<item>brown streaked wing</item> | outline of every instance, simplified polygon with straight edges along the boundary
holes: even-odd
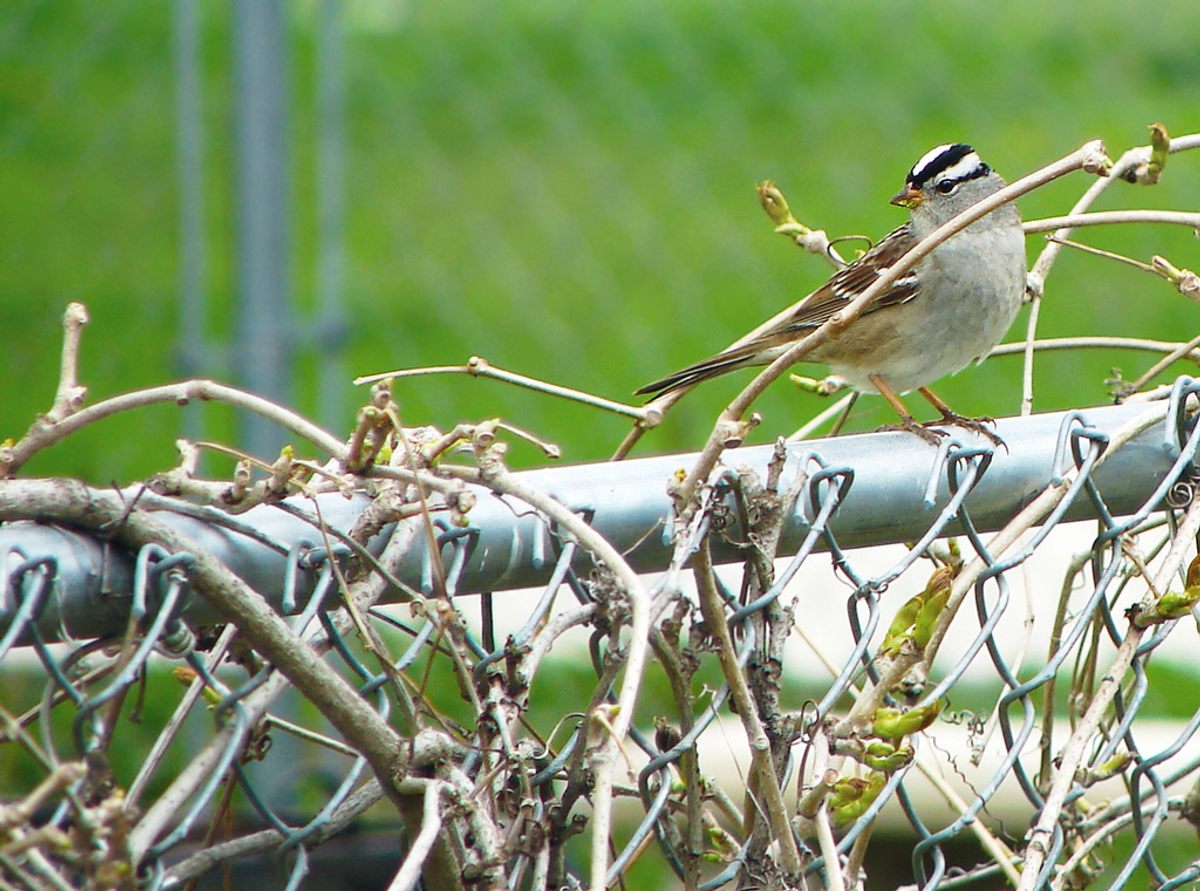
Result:
[[[827,283],[817,290],[797,308],[796,312],[772,331],[764,332],[761,339],[768,340],[774,334],[819,326],[868,288],[876,278],[903,256],[917,241],[912,235],[908,226],[904,225],[892,231],[861,257],[839,270]],[[916,283],[914,276],[906,275],[885,292],[864,311],[869,312],[908,301],[915,295]]]

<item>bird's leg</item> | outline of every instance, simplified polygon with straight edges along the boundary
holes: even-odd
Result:
[[[851,391],[849,399],[845,408],[839,415],[830,431],[830,436],[834,437],[839,435],[849,417],[850,413],[857,401],[859,395],[858,391]]]
[[[926,387],[918,387],[919,392],[942,416],[941,423],[960,427],[974,432],[985,437],[995,445],[1000,446],[1004,445],[1003,440],[987,425],[994,425],[994,419],[989,417],[969,418],[960,415],[953,411],[947,403]]]
[[[882,431],[891,430],[899,430],[913,433],[928,443],[935,446],[939,444],[940,438],[946,435],[945,431],[933,429],[916,421],[896,394],[880,375],[876,374],[868,376],[871,382],[882,396],[888,401],[900,418],[900,424],[886,425],[877,429]]]

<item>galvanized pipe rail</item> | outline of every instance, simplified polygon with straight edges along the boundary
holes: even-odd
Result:
[[[1069,430],[1089,426],[1104,437],[1152,409],[1144,403],[1003,419],[996,425],[1008,448],[992,450],[987,440],[955,430],[955,442],[936,450],[907,433],[877,433],[792,443],[782,481],[786,485],[800,472],[838,479],[843,489],[829,525],[843,549],[919,539],[935,523],[950,499],[948,469],[956,452],[991,458],[965,500],[977,529],[984,532],[999,528],[1070,464]],[[54,578],[35,621],[46,639],[85,638],[113,633],[124,627],[134,586],[134,555],[84,532],[28,521],[0,525],[0,554],[4,554],[5,584],[0,602],[0,636],[20,617],[25,591],[47,572]],[[537,469],[518,474],[522,482],[585,514],[593,526],[642,572],[664,569],[672,553],[666,535],[671,508],[666,485],[677,469],[690,467],[695,457],[687,454]],[[456,577],[457,594],[521,588],[545,582],[553,566],[556,541],[545,520],[528,508],[480,490],[466,534],[475,538]],[[253,537],[188,516],[164,512],[158,515],[202,549],[221,560],[277,607],[293,611],[283,600],[284,579],[299,547],[320,547],[320,536],[310,523],[270,506],[261,506],[232,519],[255,531]],[[1111,514],[1137,510],[1166,478],[1179,456],[1184,423],[1170,417],[1145,431],[1105,461],[1093,478]],[[819,511],[818,487],[809,487],[789,521],[779,555],[795,553]],[[331,528],[347,532],[368,502],[367,497],[321,496],[320,513]],[[422,536],[417,536],[400,576],[413,587],[429,589],[430,563]],[[758,445],[727,452],[726,466],[748,465],[763,475],[773,449]],[[0,510],[12,509],[22,481],[0,482]],[[217,618],[200,598],[192,598],[186,616],[195,623]],[[1095,512],[1090,498],[1074,500],[1067,518],[1081,519]],[[317,575],[302,571],[293,588],[301,605]],[[131,493],[97,491],[96,498],[131,498]],[[717,549],[716,559],[731,561],[738,555]],[[370,546],[380,551],[387,529]],[[943,532],[951,535],[957,528],[952,518]]]

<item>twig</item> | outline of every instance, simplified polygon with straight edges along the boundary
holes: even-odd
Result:
[[[1193,353],[1200,345],[1200,335],[1189,341],[1180,345],[1154,364],[1135,380],[1121,387],[1120,399],[1126,397],[1131,393],[1140,390],[1147,382],[1178,360]]]
[[[128,410],[164,403],[187,404],[193,401],[219,401],[252,411],[316,445],[328,454],[340,457],[343,450],[341,441],[303,416],[269,400],[244,390],[203,379],[194,379],[188,381],[139,390],[110,398],[78,410],[59,420],[44,416],[36,420],[21,440],[9,447],[0,449],[0,479],[11,476],[36,453],[97,421]]]
[[[877,822],[872,821],[859,835],[855,841],[847,857],[844,882],[849,891],[855,891],[860,887],[865,886],[864,877],[860,878],[860,874],[871,837]]]
[[[1071,228],[1059,228],[1039,255],[1027,277],[1027,288],[1032,297],[1031,312],[1027,323],[1025,361],[1023,373],[1021,415],[1026,416],[1032,413],[1033,393],[1033,350],[1031,345],[1035,339],[1040,312],[1040,303],[1048,274],[1062,248],[1060,240],[1070,238]],[[1109,177],[1094,181],[1072,208],[1068,216],[1082,215],[1114,182],[1149,162],[1153,151],[1150,145],[1127,150],[1112,166]],[[1176,152],[1200,147],[1200,133],[1172,139],[1166,147],[1168,152]]]
[[[1050,338],[1033,341],[1034,351],[1052,351],[1082,349],[1118,349],[1165,353],[1170,353],[1178,349],[1182,344],[1175,342],[1122,337],[1098,336]],[[991,357],[1018,355],[1023,354],[1029,344],[1023,341],[998,345],[989,353]],[[1193,350],[1189,358],[1200,362],[1200,350]]]
[[[87,775],[87,767],[83,761],[71,761],[58,764],[38,785],[23,798],[17,801],[0,804],[0,833],[7,835],[14,829],[23,827],[31,821],[34,815],[50,798],[83,778]]]
[[[655,410],[648,407],[628,405],[563,386],[543,381],[493,366],[484,358],[476,356],[470,359],[466,365],[444,366],[434,366],[377,373],[356,378],[353,383],[360,385],[377,382],[382,380],[432,374],[455,373],[498,380],[538,392],[571,400],[617,414],[633,418],[650,426],[656,425],[661,419],[661,415]]]
[[[126,796],[126,809],[131,812],[137,807],[141,794],[202,693],[205,686],[203,679],[197,675],[192,682],[165,727],[158,735],[150,751],[144,758]],[[211,673],[218,668],[237,633],[237,627],[230,624],[225,629],[207,656],[207,666]]]
[[[1050,236],[1051,240],[1078,250],[1126,264],[1165,279],[1173,284],[1184,296],[1193,297],[1200,292],[1200,279],[1189,270],[1176,268],[1164,258],[1156,255],[1149,264],[1118,254],[1066,239],[1059,239],[1055,236]],[[1179,344],[1135,381],[1121,384],[1116,393],[1119,402],[1136,392],[1149,380],[1179,359],[1192,352],[1200,343],[1200,336],[1185,344]],[[993,356],[998,352],[993,350]]]
[[[1026,234],[1050,231],[1056,232],[1056,238],[1063,237],[1057,235],[1057,230],[1090,226],[1137,223],[1156,223],[1187,226],[1196,229],[1200,229],[1200,213],[1144,209],[1083,213],[1072,213],[1067,215],[1024,222],[1023,227]]]
[[[1066,861],[1058,868],[1057,873],[1051,881],[1049,886],[1052,891],[1063,891],[1071,880],[1072,874],[1078,867],[1082,865],[1095,848],[1106,841],[1109,837],[1133,821],[1133,814],[1131,812],[1114,819],[1107,823],[1085,839]]]
[[[459,475],[487,486],[499,494],[512,496],[530,505],[573,536],[611,571],[627,599],[630,613],[630,630],[625,659],[624,677],[610,723],[611,731],[591,755],[594,779],[593,800],[591,884],[598,891],[605,887],[609,851],[607,845],[611,827],[613,778],[620,745],[628,733],[633,718],[646,664],[651,625],[650,598],[641,580],[621,554],[601,535],[578,515],[550,496],[525,484],[511,474],[496,460],[482,461],[478,472],[458,471]]]
[[[800,223],[794,216],[782,191],[769,180],[758,184],[757,188],[760,204],[775,224],[775,232],[787,238],[806,251],[820,256],[836,268],[844,267],[845,261],[838,253],[824,230],[814,230]]]
[[[1058,239],[1053,235],[1046,237],[1063,245],[1085,253],[1116,261],[1153,274],[1162,275],[1154,266],[1120,254],[1102,249],[1069,239]]]
[[[825,865],[824,873],[827,891],[847,891],[841,871],[841,864],[826,808],[822,806],[814,817],[814,821],[817,831],[818,843]]]
[[[278,848],[286,837],[273,827],[205,847],[168,868],[164,877],[163,888],[177,888],[190,879],[195,878],[224,863]],[[312,833],[305,838],[305,848],[311,848],[336,836],[382,797],[382,792],[376,779],[370,779],[361,786]],[[418,794],[428,780],[410,778],[402,782],[412,787],[413,794]]]
[[[1059,651],[1075,579],[1090,559],[1090,551],[1077,554],[1070,558],[1060,589],[1047,649],[1047,664]],[[1043,687],[1043,716],[1041,721],[1039,784],[1039,791],[1044,794],[1049,782],[1052,757],[1051,749],[1055,719],[1055,692],[1057,684],[1057,675],[1051,675]]]
[[[78,360],[83,329],[89,321],[87,309],[82,303],[73,302],[67,305],[63,318],[64,337],[60,363],[59,382],[54,402],[47,418],[52,421],[59,421],[78,409],[86,398],[87,388],[78,383]]]
[[[1152,151],[1150,146],[1140,146],[1126,151],[1113,165],[1108,178],[1098,180],[1091,185],[1071,209],[1069,216],[1082,214],[1113,184],[1141,165],[1148,163]],[[1051,267],[1061,250],[1061,246],[1052,241],[1039,255],[1030,273],[1030,287],[1036,295],[1040,295]],[[1200,133],[1175,138],[1170,141],[1169,153],[1200,148]],[[1070,237],[1070,229],[1061,229],[1055,233],[1055,237],[1061,239]]]
[[[423,867],[442,826],[440,807],[440,797],[448,788],[447,784],[440,782],[432,782],[425,788],[421,828],[416,837],[411,840],[404,861],[388,887],[388,891],[410,891],[415,888],[421,877]]]
[[[1030,312],[1027,320],[1025,344],[1023,355],[1022,382],[1022,397],[1020,411],[1022,417],[1032,415],[1033,401],[1033,362],[1034,350],[1033,345],[1040,317],[1040,311],[1042,299],[1042,291],[1041,287],[1034,288],[1029,285],[1030,280],[1027,276],[1027,291],[1031,296]]]
[[[1190,299],[1200,301],[1200,276],[1188,269],[1177,268],[1164,257],[1156,255],[1151,258],[1151,265],[1153,270],[1172,283],[1181,294]]]

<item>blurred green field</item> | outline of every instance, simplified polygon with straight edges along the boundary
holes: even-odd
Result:
[[[886,202],[915,158],[937,142],[968,140],[1004,175],[1017,176],[1099,135],[1114,154],[1146,141],[1146,124],[1160,119],[1177,135],[1200,128],[1200,3],[1171,0],[1150,7],[1102,0],[1086,7],[1036,2],[837,3],[607,2],[415,3],[356,0],[346,3],[348,366],[353,374],[486,357],[497,365],[620,400],[653,377],[712,352],[822,281],[828,268],[773,235],[752,188],[761,179],[777,180],[804,221],[834,233],[882,235],[904,218]],[[0,407],[0,437],[17,436],[54,395],[62,307],[71,299],[87,302],[94,318],[85,340],[83,375],[95,398],[177,377],[178,212],[170,4],[16,1],[0,20],[0,163],[5,191],[0,223],[0,371],[8,383]],[[1041,328],[1043,336],[1115,334],[1184,339],[1197,332],[1196,307],[1142,272],[1069,253],[1051,277]],[[442,425],[498,415],[562,445],[567,461],[605,458],[627,429],[624,420],[488,381],[436,376],[405,381],[398,390],[406,422]],[[216,313],[205,336],[228,337],[234,290],[232,247],[230,13],[225,4],[202,4],[207,288]],[[310,315],[315,301],[315,2],[292,4],[291,77],[293,286],[299,312]],[[173,463],[179,411],[166,406],[89,430],[32,463],[27,472],[126,481]],[[1112,366],[1133,377],[1152,361],[1145,354],[1050,355],[1038,362],[1037,408],[1101,403]],[[959,410],[1004,416],[1019,407],[1019,362],[999,359],[939,387]],[[641,448],[658,451],[694,449],[744,374],[694,392]],[[1116,188],[1102,207],[1200,208],[1200,157],[1177,156],[1157,189]],[[1162,252],[1180,266],[1200,267],[1195,237],[1163,226],[1087,232],[1083,240],[1143,258]],[[824,405],[780,382],[761,400],[760,440],[794,429]],[[1023,201],[1026,218],[1064,212],[1087,183],[1080,174]],[[297,409],[313,411],[317,361],[300,349],[294,371]],[[879,400],[864,400],[854,418],[861,429],[887,420]],[[230,436],[230,414],[208,407],[209,437]],[[364,394],[345,382],[344,426]],[[515,465],[542,461],[532,447],[515,446]],[[208,371],[230,380],[227,361]]]

